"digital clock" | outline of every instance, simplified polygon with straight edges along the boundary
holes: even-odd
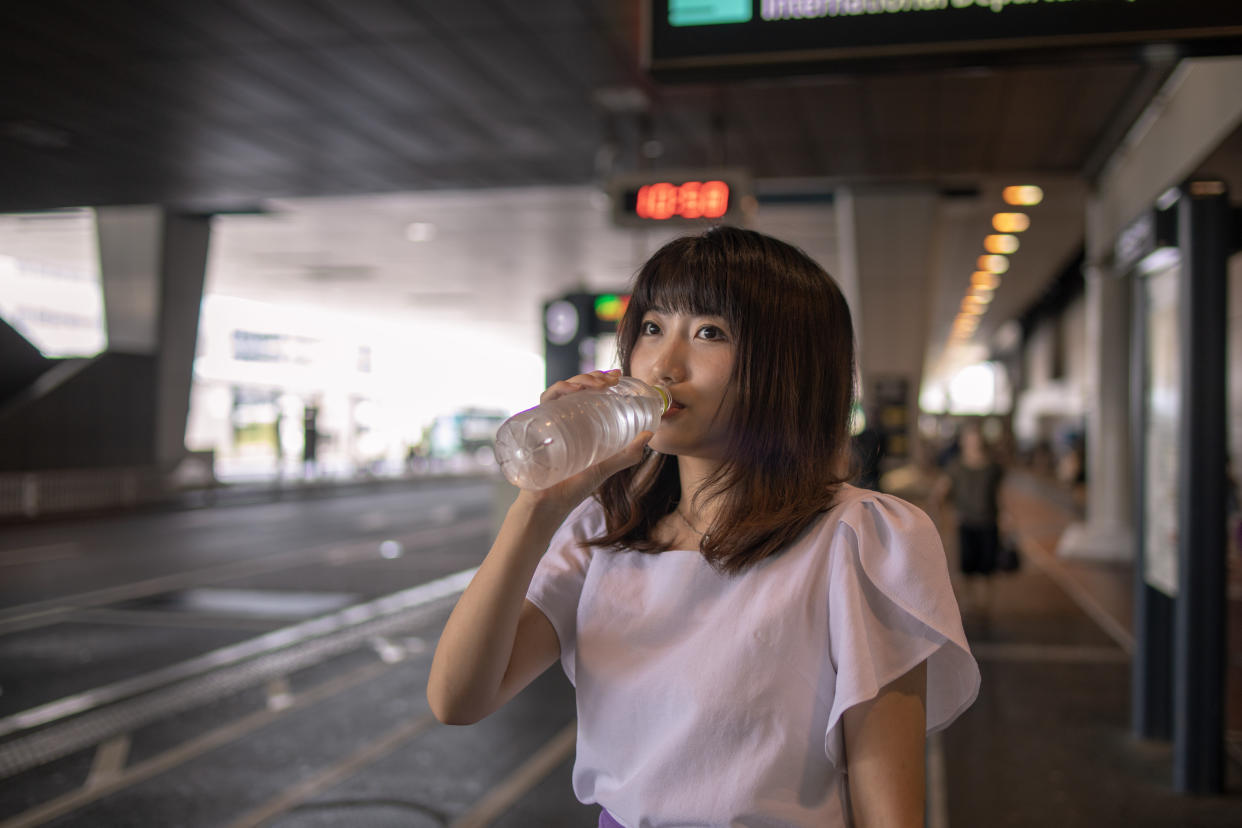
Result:
[[[688,224],[700,224],[704,222],[743,221],[744,203],[748,199],[753,202],[749,176],[736,170],[674,172],[631,174],[613,181],[611,187],[614,209],[614,218],[618,224],[630,226]]]
[[[729,184],[720,180],[705,181],[688,181],[677,183],[663,181],[641,186],[635,193],[633,211],[640,218],[658,220],[670,219],[675,216],[687,219],[709,218],[714,219],[723,217],[727,212],[729,201]]]

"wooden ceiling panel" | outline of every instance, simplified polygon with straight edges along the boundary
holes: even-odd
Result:
[[[466,56],[449,44],[433,39],[378,45],[376,49],[402,71],[402,76],[420,85],[444,107],[477,112],[482,115],[507,106],[511,103],[489,79],[482,75]]]
[[[493,34],[511,29],[512,21],[509,12],[503,5],[487,0],[453,0],[449,2],[413,3],[419,15],[441,34],[450,33],[454,36],[461,35],[472,37],[482,34]],[[542,5],[533,3],[532,6]]]
[[[596,88],[630,82],[630,73],[623,71],[612,51],[601,44],[599,38],[588,28],[538,28],[531,33],[531,39],[525,46],[545,55],[553,72],[562,79],[563,85],[582,94],[588,94]]]
[[[938,94],[938,107],[932,129],[936,142],[934,163],[941,169],[956,170],[968,174],[981,174],[991,169],[999,129],[1006,84],[1005,79],[990,71],[982,71],[940,80]]]
[[[1062,104],[1060,123],[1062,132],[1073,139],[1064,141],[1053,140],[1049,142],[1045,162],[1048,167],[1076,171],[1081,168],[1084,157],[1090,154],[1104,133],[1121,111],[1132,89],[1141,79],[1144,70],[1136,63],[1098,66],[1094,71],[1078,77],[1079,95],[1067,96]]]
[[[351,0],[347,3],[332,3],[330,12],[350,29],[368,36],[385,39],[425,38],[430,35],[427,26],[411,12],[410,4],[396,0]]]
[[[542,52],[531,54],[530,39],[516,39],[511,31],[483,34],[457,44],[458,51],[473,67],[475,72],[503,96],[524,103],[564,97],[567,90],[576,90],[581,94],[587,91],[557,66],[549,56]]]
[[[435,107],[440,103],[437,98],[429,94],[403,71],[399,70],[389,57],[370,44],[331,47],[316,50],[314,55],[330,71],[338,74],[348,86],[364,92],[380,112],[406,113]]]
[[[210,58],[187,62],[180,81],[185,84],[196,105],[205,116],[248,121],[260,124],[285,121],[307,117],[313,110],[311,102],[305,98],[289,94],[288,88],[264,72],[258,72],[252,63],[235,56],[214,56]]]
[[[624,0],[462,0],[435,4],[401,0],[270,0],[172,4],[151,0],[106,4],[85,0],[49,0],[35,4],[0,4],[0,66],[9,82],[8,106],[0,115],[0,210],[97,203],[139,197],[156,203],[191,197],[200,183],[214,200],[223,191],[253,200],[288,193],[364,192],[371,188],[508,186],[514,183],[587,183],[608,168],[604,140],[612,141],[616,167],[725,163],[747,167],[757,178],[811,176],[857,181],[970,177],[1015,168],[1030,172],[1080,170],[1099,142],[1138,70],[1132,65],[1087,65],[759,80],[741,84],[662,87],[644,77],[636,64],[638,4]],[[597,91],[632,87],[651,106],[647,113],[605,110]],[[643,156],[643,140],[659,139]]]
[[[278,40],[304,44],[335,45],[353,39],[349,27],[342,25],[342,20],[335,12],[335,7],[351,5],[347,3],[333,3],[325,4],[311,0],[263,0],[263,2],[244,2],[235,6],[238,13],[249,18],[271,33]]]
[[[249,4],[239,3],[234,0],[217,0],[211,3],[180,3],[170,8],[170,16],[175,13],[187,31],[196,35],[216,53],[239,53],[255,48],[270,48],[278,39],[276,34],[260,23],[257,19],[241,10]],[[125,14],[124,5],[114,3],[108,7],[115,14]]]

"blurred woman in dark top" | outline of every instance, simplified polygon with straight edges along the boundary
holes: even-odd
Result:
[[[940,505],[942,513],[945,502],[950,500],[956,517],[959,541],[960,570],[967,579],[966,607],[986,617],[989,611],[991,599],[990,576],[996,571],[1000,544],[999,514],[1000,510],[999,496],[1005,468],[995,460],[978,428],[969,424],[960,433],[960,454],[948,464],[933,493],[933,501]]]

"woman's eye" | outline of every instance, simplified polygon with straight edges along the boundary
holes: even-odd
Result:
[[[659,327],[654,322],[647,320],[642,323],[641,329],[641,333],[645,335],[654,335],[659,333]]]
[[[710,325],[701,327],[699,333],[702,338],[709,340],[724,339],[725,335],[722,329],[716,326]]]

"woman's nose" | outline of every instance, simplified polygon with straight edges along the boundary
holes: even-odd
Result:
[[[666,385],[683,382],[686,377],[685,363],[679,346],[675,343],[668,343],[660,352],[652,367],[655,381]]]

